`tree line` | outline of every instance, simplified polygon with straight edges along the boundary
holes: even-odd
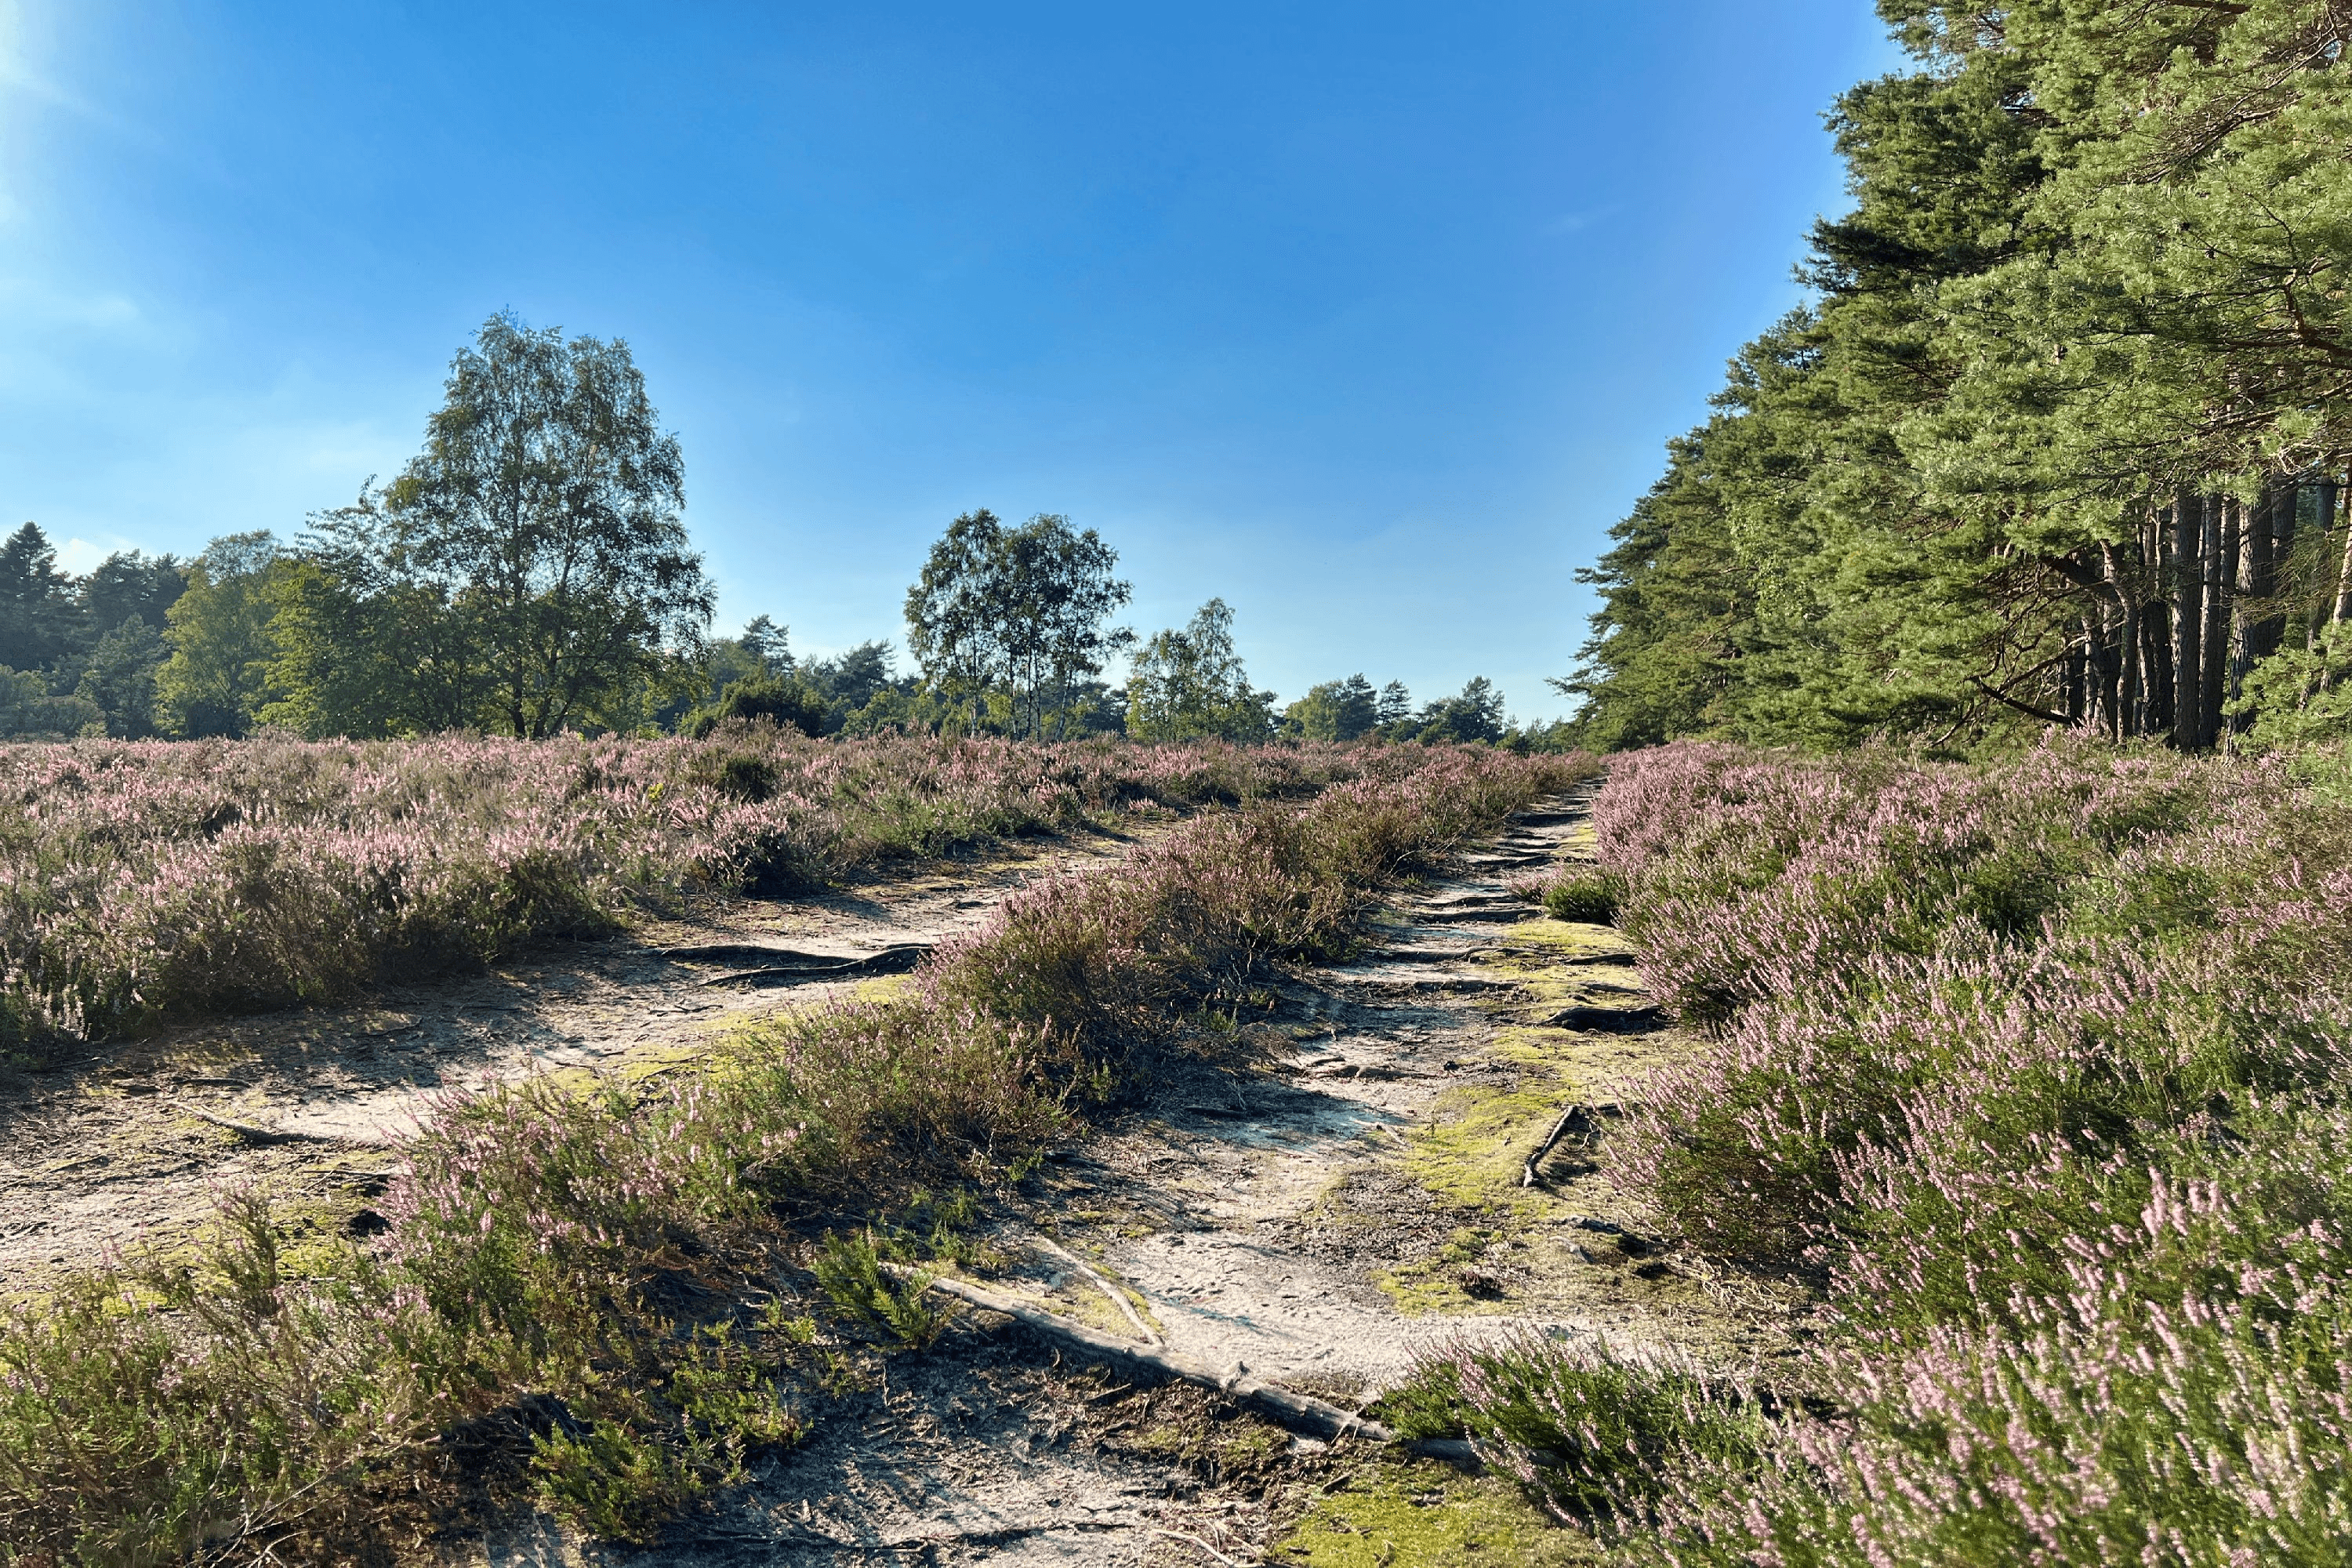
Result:
[[[1399,684],[1375,693],[1360,675],[1319,686],[1284,710],[1246,676],[1227,605],[1214,598],[1184,625],[1142,637],[1111,620],[1132,598],[1108,542],[1055,514],[1012,526],[984,509],[956,517],[933,546],[905,601],[911,669],[901,672],[891,643],[874,639],[831,658],[796,658],[786,628],[762,615],[732,637],[709,636],[715,594],[685,531],[683,454],[662,428],[626,343],[534,330],[502,313],[457,354],[420,454],[387,484],[366,483],[352,504],[315,515],[290,542],[261,530],[218,538],[192,561],[119,552],[79,580],[61,571],[43,531],[27,522],[0,545],[0,736],[235,737],[268,726],[312,736],[398,737],[466,728],[532,739],[565,731],[707,733],[730,721],[772,721],[817,736],[919,731],[1066,739],[1119,733],[1145,740],[1444,740],[1549,746],[1564,743],[1558,727],[1514,727],[1488,681],[1417,710]],[[1125,686],[1105,681],[1108,661],[1126,655]]]
[[[1880,6],[1914,68],[1850,89],[1830,118],[1855,202],[1846,216],[1816,224],[1802,274],[1812,300],[1739,353],[1708,421],[1670,445],[1665,471],[1583,577],[1601,596],[1580,669],[1555,685],[1584,700],[1578,732],[1604,748],[1706,732],[1815,745],[1902,735],[1949,745],[2052,726],[2197,749],[2285,744],[2352,728],[2352,533],[2347,517],[2352,350],[2344,270],[2352,255],[2352,166],[2342,155],[2352,11],[2318,0],[2088,6],[2048,0],[1997,7],[1886,0]]]

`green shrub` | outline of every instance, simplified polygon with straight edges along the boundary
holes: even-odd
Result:
[[[1375,1408],[1380,1417],[1407,1437],[1465,1436],[1554,1513],[1580,1520],[1637,1522],[1692,1469],[1755,1467],[1760,1460],[1769,1428],[1752,1394],[1710,1384],[1693,1366],[1657,1353],[1619,1357],[1602,1347],[1523,1333],[1498,1342],[1461,1346],[1422,1361],[1407,1384],[1385,1396]]]
[[[867,1330],[886,1334],[899,1348],[919,1351],[928,1348],[953,1320],[955,1304],[933,1305],[928,1288],[933,1275],[919,1270],[887,1268],[870,1238],[827,1233],[813,1266],[819,1287],[843,1318]]]
[[[1555,920],[1598,924],[1613,924],[1625,892],[1622,879],[1605,870],[1591,869],[1564,873],[1544,890],[1543,901],[1547,913]]]

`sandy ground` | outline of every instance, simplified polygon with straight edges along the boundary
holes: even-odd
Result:
[[[1727,1368],[1776,1354],[1790,1301],[1755,1283],[1725,1282],[1662,1244],[1598,1173],[1593,1146],[1645,1069],[1683,1047],[1643,994],[1634,956],[1614,931],[1542,920],[1508,882],[1591,850],[1584,800],[1554,801],[1394,902],[1366,952],[1289,977],[1239,1021],[1265,1049],[1264,1070],[1173,1082],[1155,1103],[1049,1163],[994,1220],[995,1287],[1130,1338],[1130,1321],[1071,1258],[1082,1258],[1172,1350],[1360,1407],[1407,1374],[1417,1353],[1459,1338],[1519,1333],[1668,1344]],[[365,1006],[222,1022],[112,1047],[0,1098],[0,1281],[20,1286],[140,1242],[186,1245],[226,1186],[255,1184],[299,1230],[366,1232],[398,1138],[446,1096],[542,1071],[657,1072],[692,1058],[721,1030],[862,979],[710,984],[768,950],[852,959],[952,936],[1034,875],[1116,865],[1149,826],[887,877],[800,901],[734,902],[617,941],[548,950],[501,972],[385,994]],[[634,1568],[926,1563],[1164,1564],[1261,1561],[1298,1512],[1363,1457],[1271,1428],[1199,1388],[1136,1386],[1073,1363],[997,1316],[968,1312],[929,1353],[893,1358],[885,1384],[831,1405],[813,1436],[641,1552],[580,1544],[538,1516],[447,1544],[451,1564],[628,1563]],[[1569,1104],[1591,1106],[1592,1137],[1567,1139],[1524,1187],[1521,1163]]]
[[[1507,889],[1511,878],[1590,852],[1582,800],[1536,811],[1444,878],[1399,900],[1371,952],[1283,984],[1256,1025],[1279,1046],[1262,1075],[1200,1079],[1046,1168],[1023,1213],[1003,1216],[993,1240],[1012,1261],[990,1284],[1129,1338],[1129,1321],[1069,1257],[1084,1257],[1174,1351],[1360,1407],[1407,1374],[1417,1353],[1454,1340],[1517,1333],[1664,1344],[1727,1369],[1773,1354],[1790,1301],[1751,1283],[1732,1288],[1664,1246],[1597,1173],[1592,1139],[1568,1139],[1524,1187],[1521,1163],[1569,1103],[1592,1105],[1598,1137],[1646,1068],[1680,1046],[1650,1009],[1630,949],[1612,930],[1542,920]],[[1362,1458],[1267,1427],[1200,1389],[1139,1387],[1075,1364],[1002,1318],[970,1312],[932,1352],[897,1360],[891,1385],[840,1405],[803,1447],[759,1463],[751,1479],[648,1552],[579,1547],[541,1520],[456,1555],[476,1564],[600,1563],[660,1568],[917,1563],[1163,1564],[1265,1561],[1301,1507]],[[1572,1007],[1578,1030],[1548,1024]]]
[[[721,943],[851,958],[940,940],[977,924],[1004,895],[1035,875],[1115,865],[1150,826],[1027,847],[985,860],[874,877],[834,893],[786,901],[714,902],[693,920],[650,924],[625,940],[545,948],[499,972],[386,993],[367,1005],[214,1022],[99,1049],[68,1068],[28,1078],[0,1100],[0,1289],[36,1285],[44,1274],[140,1244],[183,1245],[209,1218],[221,1188],[255,1185],[300,1226],[367,1225],[366,1200],[381,1189],[394,1160],[385,1144],[415,1126],[444,1097],[564,1068],[647,1073],[691,1058],[726,1027],[860,982],[708,983],[755,964],[740,953],[696,963],[663,956],[665,950]]]

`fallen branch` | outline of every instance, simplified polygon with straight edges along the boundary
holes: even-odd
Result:
[[[1086,1276],[1115,1305],[1147,1344],[1160,1347],[1164,1342],[1137,1311],[1124,1292],[1084,1258],[1064,1247],[1049,1237],[1038,1234],[1034,1238],[1040,1247]]]
[[[1154,1536],[1164,1537],[1185,1542],[1197,1548],[1216,1563],[1234,1568],[1249,1568],[1248,1560],[1236,1558],[1226,1554],[1199,1536],[1163,1528],[1153,1528],[1150,1533]]]
[[[1539,1184],[1538,1168],[1541,1163],[1562,1140],[1572,1132],[1589,1138],[1594,1131],[1591,1110],[1583,1104],[1576,1103],[1566,1107],[1545,1137],[1527,1157],[1523,1165],[1522,1188],[1531,1188]]]

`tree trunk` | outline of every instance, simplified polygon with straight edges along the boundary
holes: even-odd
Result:
[[[2171,733],[2175,721],[2175,663],[2171,645],[2171,626],[2159,605],[2141,617],[2140,629],[2146,699],[2141,733]]]
[[[2171,580],[2174,520],[2171,508],[2153,509],[2146,526],[2143,560],[2147,563],[2147,601],[2141,620],[2141,658],[2144,711],[2140,728],[2142,733],[2170,733],[2173,722],[2171,625],[2167,595]]]
[[[2268,593],[2275,602],[2264,616],[2264,637],[2260,657],[2269,658],[2284,646],[2287,631],[2289,605],[2294,603],[2300,585],[2294,574],[2294,552],[2300,521],[2301,486],[2291,481],[2283,488],[2273,508]]]
[[[2252,607],[2245,639],[2248,670],[2276,650],[2282,633],[2282,621],[2273,602],[2279,591],[2281,558],[2277,550],[2280,536],[2286,531],[2295,501],[2295,490],[2290,484],[2270,487],[2247,538],[2244,554],[2247,566],[2245,591],[2261,603]]]
[[[2176,721],[2173,732],[2175,746],[2186,752],[2202,747],[2201,685],[2203,617],[2201,549],[2204,499],[2184,490],[2178,498],[2175,512],[2173,566],[2176,600],[2174,631]]]
[[[2140,598],[2136,574],[2126,569],[2129,558],[2138,553],[2137,538],[2127,545],[2109,546],[2105,552],[2107,578],[2117,605],[2117,635],[2116,646],[2118,688],[2116,695],[2114,736],[2121,741],[2139,732],[2143,687],[2139,638]]]
[[[2347,509],[2339,556],[2336,597],[2331,617],[2332,624],[2352,621],[2352,509]],[[2335,509],[2337,497],[2332,480],[2327,490],[2329,513],[2326,525],[2332,530],[2336,525]]]
[[[2246,675],[2260,657],[2261,618],[2258,604],[2263,595],[2269,563],[2273,491],[2267,485],[2253,504],[2239,507],[2236,548],[2226,552],[2230,563],[2232,601],[2235,610],[2231,629],[2231,647],[2225,702],[2241,694]],[[2225,731],[2233,735],[2243,731],[2247,720],[2241,714],[2225,719]]]
[[[2092,634],[2092,622],[2088,614],[2079,617],[2068,643],[2063,671],[2060,711],[2070,726],[2084,727],[2087,723],[2086,680],[2087,650]]]
[[[2226,498],[2213,495],[2205,500],[2200,546],[2203,593],[2202,662],[2199,707],[2199,750],[2210,750],[2218,744],[2221,734],[2222,709],[2228,691],[2232,572],[2237,552],[2239,527],[2236,504]]]

